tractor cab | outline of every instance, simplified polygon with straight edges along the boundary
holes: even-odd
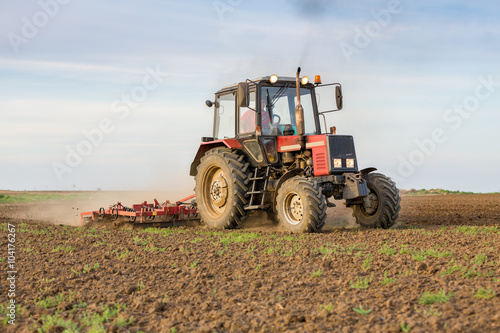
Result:
[[[315,84],[310,83],[308,77],[304,77],[298,80],[292,77],[280,77],[273,75],[251,80],[225,87],[216,93],[214,120],[214,140],[262,135],[266,136],[297,135],[297,128],[298,124],[296,110],[300,102],[303,112],[304,135],[315,135],[321,133],[319,119],[319,113],[317,99],[321,97],[314,92],[321,83],[318,75]],[[337,92],[341,106],[341,95],[340,84],[331,84],[320,87],[331,86],[330,91],[325,94],[331,96],[335,93],[332,89],[337,87]],[[213,102],[207,101],[207,105],[212,106]],[[297,90],[297,82],[300,88]],[[327,112],[336,110],[326,110]]]
[[[249,157],[253,165],[258,166],[277,165],[283,162],[292,161],[293,157],[280,155],[278,141],[288,142],[295,139],[283,140],[278,137],[288,136],[296,138],[321,134],[320,121],[319,115],[328,112],[340,110],[342,106],[341,84],[333,84],[321,85],[321,78],[316,75],[314,84],[310,82],[308,77],[299,78],[298,73],[296,77],[278,77],[277,75],[267,76],[224,87],[215,94],[215,102],[207,101],[209,107],[214,106],[214,130],[212,138],[206,138],[206,141],[237,140]],[[322,101],[323,110],[318,110],[319,101]],[[337,95],[336,103],[331,103]],[[324,126],[326,134],[326,122]]]

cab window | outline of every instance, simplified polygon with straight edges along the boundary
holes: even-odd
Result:
[[[255,91],[249,93],[249,107],[245,108],[240,108],[239,111],[240,118],[239,121],[239,133],[247,133],[254,132],[256,128],[256,119],[257,117],[255,100],[256,102],[256,95]]]
[[[229,94],[221,95],[217,97],[216,104],[216,110],[214,132],[214,136],[216,139],[235,138],[235,125],[236,121],[235,114],[236,108],[235,95],[231,93]]]

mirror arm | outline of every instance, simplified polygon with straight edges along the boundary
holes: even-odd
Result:
[[[323,113],[320,113],[321,116],[323,116],[325,129],[325,134],[328,134],[327,126],[326,117]]]

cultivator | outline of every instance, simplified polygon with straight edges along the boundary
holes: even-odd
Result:
[[[112,205],[107,209],[103,207],[97,211],[83,212],[80,215],[81,222],[84,223],[94,221],[112,222],[115,226],[124,223],[129,223],[136,227],[164,227],[185,225],[194,222],[199,222],[198,212],[195,201],[187,202],[195,197],[195,194],[173,203],[167,200],[160,204],[156,199],[151,203],[144,202],[139,204],[135,204],[130,207],[125,206],[118,202]]]

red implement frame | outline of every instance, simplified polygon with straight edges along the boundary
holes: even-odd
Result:
[[[138,225],[142,225],[147,226],[157,224],[168,226],[180,225],[184,222],[199,221],[198,212],[195,204],[185,204],[185,202],[195,197],[195,194],[178,201],[173,205],[167,200],[161,204],[155,198],[153,203],[144,202],[140,204],[135,204],[131,207],[127,207],[118,202],[107,209],[101,207],[98,211],[82,212],[80,216],[81,223],[85,219],[94,221],[106,219],[111,220],[117,220],[119,217],[128,219],[128,221]]]

